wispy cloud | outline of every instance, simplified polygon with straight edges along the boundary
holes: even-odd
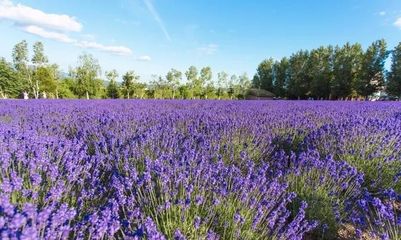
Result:
[[[171,40],[170,36],[165,26],[164,22],[158,13],[153,4],[152,0],[143,0],[149,12],[150,12],[154,19],[158,24],[163,33],[168,41],[172,41]]]
[[[46,13],[40,10],[36,9],[20,4],[15,4],[8,0],[0,0],[0,20],[7,20],[13,22],[16,27],[24,32],[44,38],[64,43],[71,44],[78,47],[88,49],[94,49],[110,53],[116,55],[131,55],[133,51],[129,48],[124,46],[105,45],[95,42],[92,35],[88,34],[81,34],[81,38],[88,39],[88,36],[91,36],[90,41],[82,40],[73,38],[68,35],[68,32],[81,32],[83,27],[81,23],[77,21],[75,17],[70,16],[63,14]]]
[[[401,29],[401,17],[399,17],[394,23],[394,25],[400,29]]]
[[[205,55],[212,55],[216,53],[219,47],[217,44],[210,44],[200,47],[197,49],[200,54]]]
[[[378,13],[380,16],[385,16],[387,14],[386,11],[382,11]]]
[[[30,26],[24,26],[20,28],[25,32],[44,38],[53,40],[65,43],[72,43],[76,42],[76,40],[71,38],[65,34],[57,32],[48,31],[40,27],[32,25],[28,25]]]
[[[132,50],[129,48],[122,46],[118,46],[104,45],[96,42],[86,41],[80,41],[75,44],[75,45],[80,47],[82,48],[91,49],[95,49],[106,52],[112,53],[112,54],[125,56],[130,55],[132,54]]]
[[[151,57],[146,55],[142,55],[144,56],[139,56],[137,59],[137,61],[147,62],[151,61]]]
[[[32,8],[28,6],[20,4],[14,4],[8,0],[2,0],[0,3],[0,19],[9,20],[17,24],[22,25],[33,25],[45,28],[61,31],[81,32],[83,25],[74,18],[74,17],[63,14],[46,13],[40,10]]]

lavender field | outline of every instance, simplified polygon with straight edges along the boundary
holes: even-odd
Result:
[[[160,100],[36,101],[0,101],[0,239],[254,239],[401,239],[401,104],[397,102],[256,101],[178,101]]]

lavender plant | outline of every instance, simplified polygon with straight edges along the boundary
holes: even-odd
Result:
[[[302,239],[307,236],[315,238],[336,238],[338,230],[345,224],[351,224],[360,231],[393,239],[399,238],[400,199],[396,196],[400,195],[400,118],[401,106],[397,103],[364,103],[261,101],[144,101],[131,100],[61,101],[0,101],[0,233],[2,239],[257,239]]]

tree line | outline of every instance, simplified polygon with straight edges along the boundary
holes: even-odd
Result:
[[[386,41],[382,39],[374,42],[364,51],[359,43],[352,44],[348,43],[342,46],[323,46],[309,51],[305,50],[301,50],[293,54],[289,57],[285,57],[280,60],[275,60],[271,58],[265,60],[260,63],[252,82],[254,87],[270,91],[279,97],[291,99],[349,99],[361,98],[366,99],[379,91],[386,92],[391,96],[401,97],[401,42],[392,50],[387,50],[387,46]],[[391,68],[388,73],[385,69],[385,63],[390,55],[392,59]]]
[[[148,98],[193,99],[239,99],[244,98],[247,89],[251,87],[251,81],[246,73],[239,75],[230,75],[225,72],[218,72],[217,81],[213,80],[212,68],[204,67],[199,70],[194,66],[190,66],[184,73],[172,68],[165,76],[153,75],[150,80],[142,81],[139,75],[132,71],[128,71],[121,76],[122,81],[118,81],[119,73],[115,70],[105,71],[104,75],[105,79],[102,79],[102,70],[98,60],[89,54],[83,54],[79,56],[76,66],[70,68],[68,74],[63,74],[56,64],[50,64],[44,52],[43,42],[36,42],[33,46],[33,55],[30,59],[27,41],[21,41],[14,46],[12,53],[12,62],[7,62],[4,57],[0,59],[0,93],[2,98],[18,98],[25,94],[32,98],[84,98],[88,99],[111,98],[115,99],[120,98],[137,98],[144,99]]]
[[[127,71],[120,76],[122,81],[118,81],[120,74],[115,70],[105,71],[103,76],[101,67],[97,59],[89,54],[83,54],[79,56],[76,66],[72,66],[67,73],[62,73],[57,65],[49,63],[42,41],[34,43],[32,57],[29,52],[28,43],[24,40],[15,45],[12,52],[12,62],[7,62],[5,58],[0,58],[0,98],[21,98],[24,94],[32,98],[84,98],[88,99],[111,98],[137,98],[144,99],[149,98],[168,99],[241,99],[245,98],[250,88],[264,89],[273,93],[278,97],[289,99],[342,99],[361,98],[366,99],[379,91],[387,93],[391,96],[401,98],[401,42],[393,50],[388,50],[386,40],[379,40],[374,42],[364,51],[361,45],[348,43],[342,46],[323,46],[309,51],[302,50],[280,60],[266,59],[259,64],[255,75],[251,81],[246,73],[239,75],[230,75],[224,71],[217,74],[214,80],[211,67],[204,67],[199,70],[194,66],[190,66],[184,73],[176,69],[171,69],[165,76],[157,75],[152,75],[151,79],[142,80],[140,76],[133,71]],[[391,55],[391,66],[389,71],[385,71],[385,62]]]

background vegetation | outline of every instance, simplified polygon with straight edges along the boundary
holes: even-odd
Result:
[[[0,59],[0,98],[21,98],[24,92],[28,93],[31,98],[126,98],[187,99],[244,99],[248,89],[252,87],[269,91],[273,93],[278,97],[290,99],[367,99],[374,94],[384,92],[396,98],[401,98],[401,43],[392,50],[388,50],[385,40],[374,41],[365,51],[359,43],[352,44],[347,42],[344,46],[324,46],[311,50],[301,50],[288,57],[277,60],[269,58],[260,63],[252,80],[245,73],[239,76],[220,72],[214,76],[211,67],[204,67],[199,70],[195,66],[191,66],[184,72],[172,68],[165,76],[152,75],[151,79],[142,79],[133,70],[122,74],[119,82],[120,74],[115,70],[106,71],[102,75],[102,69],[97,59],[89,54],[83,54],[79,56],[76,66],[71,66],[68,73],[61,72],[58,66],[49,62],[41,42],[33,43],[33,57],[29,57],[28,44],[25,40],[16,44],[12,53],[12,62],[7,62],[4,57]],[[386,60],[391,60],[391,65],[388,72],[385,68]]]

